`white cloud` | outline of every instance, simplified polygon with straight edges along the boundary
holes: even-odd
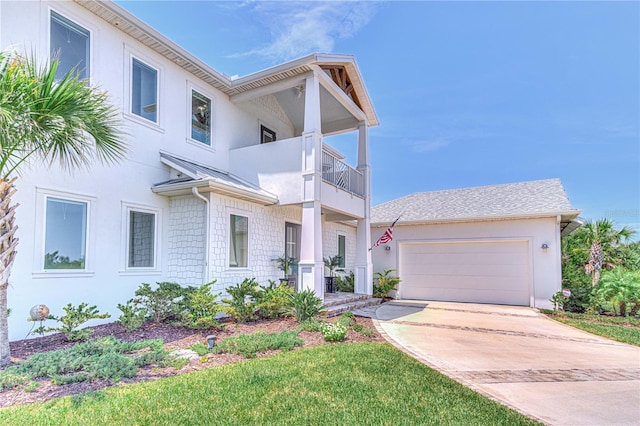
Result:
[[[271,1],[267,2],[244,2],[241,7],[250,8],[250,13],[256,14],[269,28],[271,39],[269,43],[253,50],[233,55],[234,57],[256,55],[268,58],[274,61],[285,61],[315,52],[326,53],[331,53],[337,40],[349,38],[353,36],[371,20],[377,10],[377,3],[366,1],[332,1],[326,2]]]
[[[413,152],[417,152],[422,153],[435,151],[448,146],[450,142],[442,138],[434,138],[436,139],[429,140],[411,141],[411,148]]]

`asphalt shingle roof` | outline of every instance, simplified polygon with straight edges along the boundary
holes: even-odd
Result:
[[[415,193],[372,207],[371,216],[371,223],[390,223],[401,215],[400,222],[443,221],[473,219],[498,219],[503,217],[532,216],[540,216],[545,214],[574,213],[576,217],[579,212],[571,206],[561,182],[558,178],[507,184]]]

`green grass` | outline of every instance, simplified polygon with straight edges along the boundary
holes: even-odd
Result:
[[[617,341],[637,346],[640,346],[640,327],[631,327],[622,325],[618,325],[613,322],[609,323],[604,321],[593,322],[592,320],[571,318],[554,315],[549,316],[555,320],[582,330]]]
[[[0,409],[0,421],[3,425],[48,424],[82,425],[86,424],[195,425],[207,424],[226,425],[276,424],[281,425],[319,424],[326,425],[453,425],[525,425],[538,423],[510,409],[480,395],[422,364],[386,343],[351,343],[319,346],[149,382],[117,387],[37,404]]]

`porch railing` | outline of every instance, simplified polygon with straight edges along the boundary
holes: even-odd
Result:
[[[322,177],[324,181],[344,190],[352,194],[364,197],[364,181],[363,174],[345,163],[328,152],[323,150],[322,155]]]

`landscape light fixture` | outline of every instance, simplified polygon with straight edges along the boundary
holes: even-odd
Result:
[[[208,349],[210,350],[214,348],[217,335],[208,335],[206,339],[207,339]]]

